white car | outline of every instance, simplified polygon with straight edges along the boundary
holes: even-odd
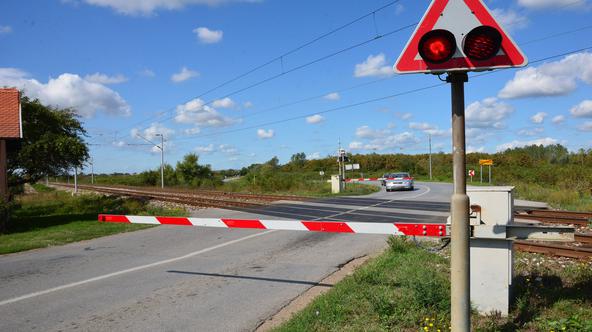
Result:
[[[410,177],[409,173],[401,172],[399,173],[393,173],[386,179],[385,183],[386,191],[388,192],[401,189],[412,190],[414,189],[414,182],[412,177]]]

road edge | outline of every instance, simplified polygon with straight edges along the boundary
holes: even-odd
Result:
[[[308,289],[296,297],[292,299],[275,313],[261,322],[254,330],[256,332],[266,332],[281,325],[293,317],[293,315],[301,311],[319,296],[329,291],[335,285],[346,277],[352,275],[358,267],[362,266],[369,260],[378,256],[384,252],[388,247],[385,241],[385,246],[376,252],[353,258],[342,265],[335,271],[324,278],[316,285]]]

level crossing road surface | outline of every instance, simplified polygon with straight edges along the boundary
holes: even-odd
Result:
[[[92,331],[128,330],[133,331],[250,331],[306,290],[315,285],[353,258],[377,252],[386,246],[386,236],[235,229],[222,229],[175,226],[161,226],[153,228],[60,246],[0,256],[0,331],[71,331],[75,330]],[[205,209],[194,211],[193,216],[208,217],[362,221],[367,222],[445,222],[450,194],[450,184],[417,183],[415,191],[387,193],[383,191],[367,196],[320,199],[309,202],[283,202],[262,208],[233,210]]]

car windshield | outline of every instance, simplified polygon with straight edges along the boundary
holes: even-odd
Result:
[[[391,177],[394,178],[402,178],[409,177],[409,174],[407,173],[395,173],[391,174]]]

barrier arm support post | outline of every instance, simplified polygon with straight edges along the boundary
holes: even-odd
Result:
[[[446,81],[451,84],[452,132],[453,142],[453,176],[454,190],[451,199],[451,326],[453,332],[461,331],[466,332],[471,331],[470,314],[470,249],[469,198],[466,192],[466,174],[465,127],[464,83],[468,81],[468,76],[466,72],[453,72],[448,74]]]

